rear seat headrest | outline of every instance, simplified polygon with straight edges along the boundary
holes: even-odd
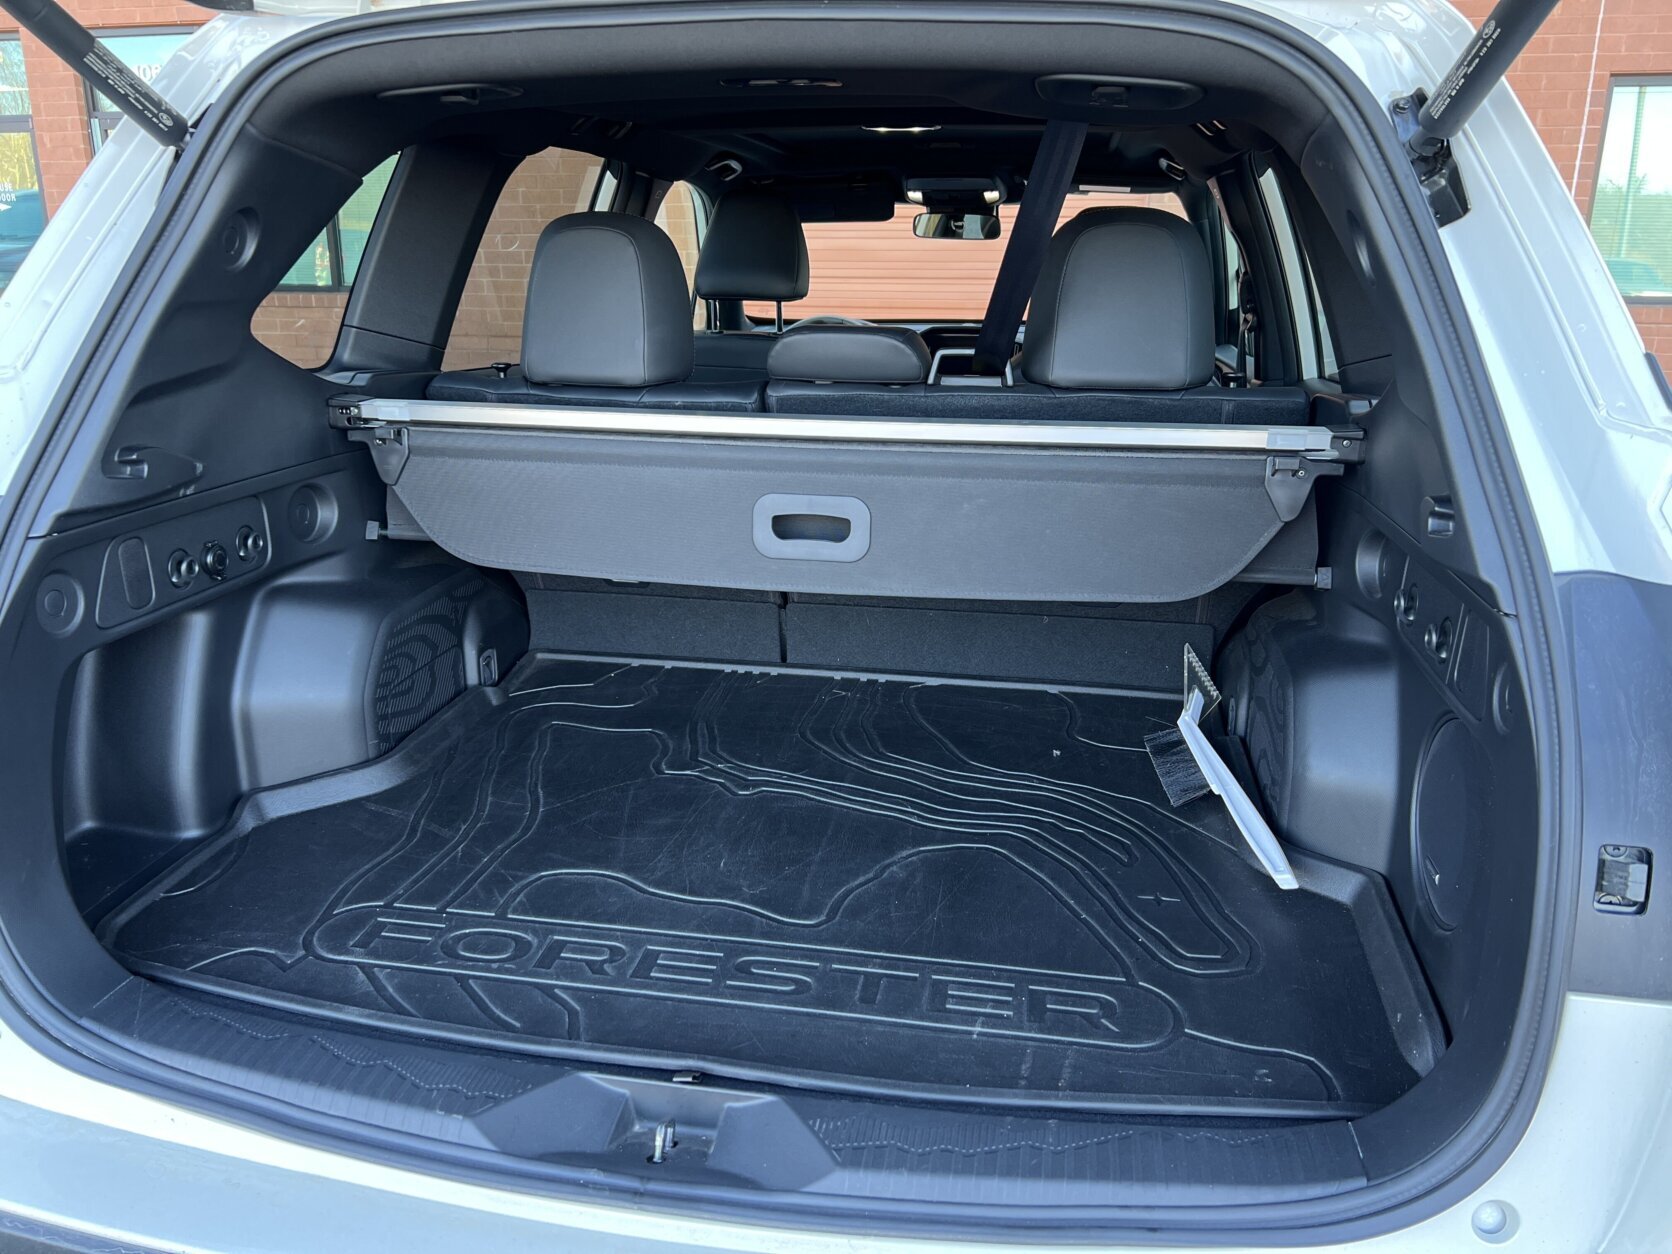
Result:
[[[537,241],[531,266],[523,333],[523,374],[532,383],[642,387],[685,380],[692,371],[691,301],[675,245],[660,228],[642,217],[620,213],[586,212],[563,217],[547,225]]]
[[[737,189],[724,196],[716,207],[701,247],[694,278],[695,293],[702,299],[795,301],[805,297],[809,289],[809,263],[805,237],[797,212],[788,198],[776,193],[752,189]]]
[[[766,360],[769,379],[802,381],[883,384],[923,383],[927,378],[932,359],[921,336],[906,328],[875,326],[815,325],[789,329],[774,344]]]
[[[1205,384],[1212,376],[1214,359],[1213,284],[1206,248],[1193,226],[1177,216],[1157,209],[1114,207],[1084,211],[1059,229],[1049,246],[1033,295],[1020,358],[1020,372],[1030,382],[1054,387],[1147,390],[1183,389]]]

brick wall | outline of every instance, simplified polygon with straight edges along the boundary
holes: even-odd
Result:
[[[1672,0],[1563,0],[1509,71],[1508,79],[1584,215],[1590,214],[1611,80],[1617,76],[1672,75]],[[1631,303],[1630,308],[1647,346],[1672,373],[1672,305]],[[1493,7],[1492,0],[1454,0],[1461,12],[1478,27]]]
[[[314,368],[325,364],[334,348],[347,300],[346,291],[277,291],[261,303],[252,319],[251,332],[257,340],[281,356],[298,365]]]

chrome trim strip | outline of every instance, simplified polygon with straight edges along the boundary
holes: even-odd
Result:
[[[674,437],[1019,446],[1084,449],[1302,453],[1333,459],[1332,431],[1324,427],[1193,424],[1041,424],[945,422],[788,416],[768,414],[721,414],[633,409],[589,409],[536,405],[366,398],[357,401],[357,425],[479,427],[550,432]]]

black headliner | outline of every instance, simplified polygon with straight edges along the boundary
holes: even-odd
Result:
[[[552,145],[621,159],[660,178],[690,180],[715,191],[721,180],[704,172],[720,157],[736,157],[747,181],[876,178],[891,183],[898,197],[901,179],[914,176],[997,175],[1014,191],[1030,169],[1046,117],[1077,114],[1040,96],[1035,74],[854,72],[832,73],[740,70],[735,73],[700,72],[484,83],[504,97],[460,104],[440,85],[400,89],[401,107],[429,115],[418,138],[469,137],[509,152],[532,152]],[[1159,159],[1168,156],[1199,179],[1227,162],[1237,151],[1270,143],[1252,128],[1219,121],[1219,108],[1235,104],[1208,88],[1181,109],[1078,110],[1092,122],[1079,167],[1080,182],[1125,186],[1165,186]],[[866,127],[934,127],[922,133],[876,133]]]

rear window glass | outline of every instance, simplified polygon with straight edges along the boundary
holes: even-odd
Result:
[[[983,317],[1016,215],[1016,205],[1000,206],[1000,238],[991,241],[920,239],[913,234],[912,223],[920,207],[902,204],[890,221],[806,223],[811,282],[807,298],[784,304],[786,321],[825,313],[882,321],[958,320],[977,321]],[[1087,189],[1067,196],[1058,224],[1089,208],[1109,206],[1146,206],[1185,216],[1179,197],[1170,192],[1144,193]],[[775,311],[772,302],[745,302],[745,311],[754,319],[770,319]]]

